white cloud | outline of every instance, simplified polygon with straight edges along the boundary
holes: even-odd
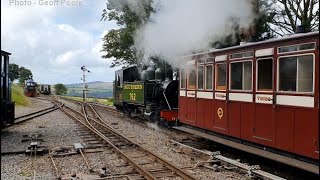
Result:
[[[113,81],[113,77],[114,69],[109,68],[111,61],[101,58],[102,36],[106,33],[108,29],[116,27],[113,22],[108,22],[100,21],[102,10],[105,6],[106,0],[100,0],[93,1],[87,0],[81,0],[85,3],[78,7],[71,7],[67,8],[61,7],[52,7],[48,6],[44,7],[36,6],[29,7],[25,6],[21,7],[9,6],[8,1],[1,1],[1,39],[2,49],[12,53],[11,62],[26,67],[32,71],[34,75],[34,79],[40,83],[72,83],[80,81],[81,74],[80,67],[84,65],[97,71],[91,75],[92,81],[98,80],[101,81]]]

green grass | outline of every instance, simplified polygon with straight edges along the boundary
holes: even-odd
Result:
[[[16,102],[15,103],[15,105],[28,106],[30,105],[30,101],[29,100],[24,94],[23,89],[19,86],[15,84],[12,84],[12,101]]]
[[[92,102],[97,102],[105,105],[112,106],[113,106],[113,98],[105,99],[89,98],[87,98],[87,101]],[[80,101],[84,100],[83,99],[82,97],[66,96],[64,96],[64,97]]]

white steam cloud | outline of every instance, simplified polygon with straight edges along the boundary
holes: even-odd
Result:
[[[189,54],[195,51],[203,51],[209,49],[209,44],[214,39],[218,40],[223,35],[229,34],[233,31],[231,28],[231,19],[236,19],[241,27],[248,26],[251,21],[251,5],[250,0],[168,0],[155,0],[152,5],[156,10],[156,13],[152,14],[148,23],[141,27],[137,32],[135,38],[135,48],[144,52],[148,55],[160,55],[169,58]],[[173,65],[178,65],[174,61],[169,59],[170,63]]]

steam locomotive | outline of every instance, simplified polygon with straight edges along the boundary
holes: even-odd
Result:
[[[27,80],[25,80],[24,87],[24,92],[26,96],[31,97],[36,97],[37,95],[37,85],[35,81],[31,78]]]
[[[116,108],[132,116],[143,115],[147,119],[151,121],[161,121],[167,123],[175,122],[178,115],[178,86],[179,82],[177,80],[173,80],[172,69],[170,68],[158,68],[154,65],[146,66],[141,68],[136,65],[130,67],[121,69],[115,72],[114,91],[114,104]]]

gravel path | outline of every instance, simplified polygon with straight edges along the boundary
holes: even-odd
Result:
[[[23,123],[6,128],[1,133],[1,152],[25,150],[30,141],[22,143],[23,135],[27,135],[31,133],[35,133],[42,134],[42,138],[44,142],[40,143],[50,149],[57,146],[71,146],[75,143],[82,143],[83,141],[76,133],[74,129],[79,126],[72,120],[59,110],[56,110],[45,115]],[[36,170],[36,179],[42,179],[44,180],[56,178],[54,170],[48,155],[39,156],[34,160],[30,160],[30,157],[23,154],[18,155],[9,155],[1,156],[1,179],[8,180],[24,179],[34,174],[33,170]],[[32,106],[28,107],[16,107],[16,116],[19,115],[28,114],[54,105],[48,101],[31,98]],[[34,168],[31,163],[31,162],[34,162]]]

